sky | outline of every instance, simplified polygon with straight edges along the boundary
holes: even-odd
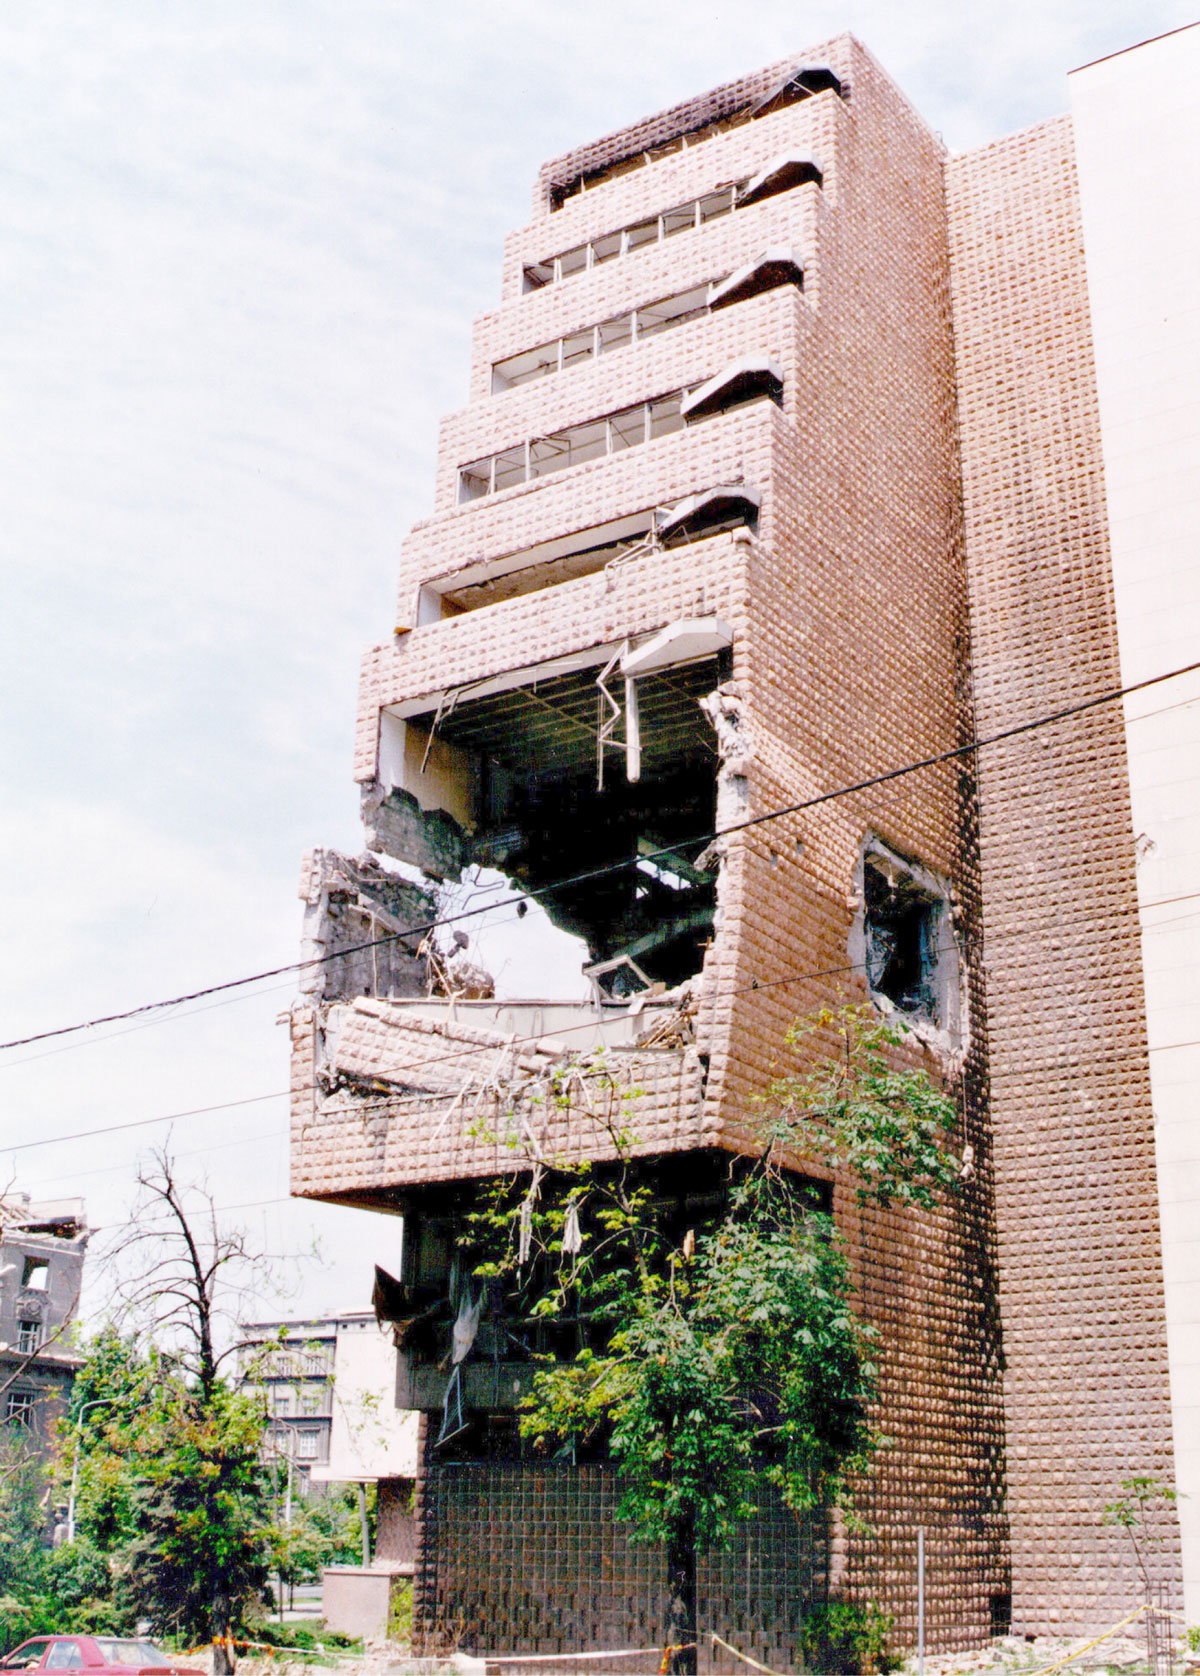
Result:
[[[471,319],[498,301],[502,236],[527,218],[534,175],[543,158],[849,28],[873,51],[955,152],[1066,110],[1068,70],[1197,19],[1196,0],[1019,0],[1001,5],[929,0],[713,5],[694,0],[421,4],[387,0],[42,0],[0,8],[0,543],[3,556],[0,764],[0,1038],[19,1038],[285,965],[298,957],[300,856],[313,845],[362,850],[350,761],[358,656],[392,628],[398,550],[407,526],[430,513],[437,419],[465,401]],[[83,1195],[95,1227],[113,1231],[129,1218],[137,1169],[156,1143],[271,1255],[278,1280],[246,1313],[295,1317],[368,1307],[373,1261],[395,1266],[400,1231],[393,1219],[287,1199],[287,1031],[277,1021],[296,989],[287,975],[163,1013],[0,1053],[0,1183],[38,1196]],[[92,1323],[111,1305],[96,1263],[84,1304]],[[511,990],[526,980],[514,953],[490,948]]]

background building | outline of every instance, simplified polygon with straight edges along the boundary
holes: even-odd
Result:
[[[1192,683],[1157,689],[1161,741],[1119,704],[1120,683],[1194,662],[1195,310],[1186,253],[1196,211],[1177,219],[1166,291],[1148,266],[1130,336],[1111,194],[1137,197],[1135,123],[1153,105],[1162,200],[1200,202],[1191,107],[1200,31],[1191,29],[1076,76],[1083,216],[1072,122],[1065,117],[953,160],[866,51],[846,36],[550,162],[538,177],[531,221],[507,241],[501,304],[477,323],[469,404],[443,424],[434,512],[406,544],[396,633],[365,658],[356,761],[369,851],[419,867],[434,886],[473,867],[498,868],[584,943],[590,1001],[494,1000],[487,979],[424,938],[438,898],[374,862],[314,852],[305,865],[306,952],[326,957],[294,1011],[293,1191],[405,1216],[404,1270],[382,1304],[398,1330],[400,1403],[428,1415],[419,1498],[418,1619],[453,1618],[469,1645],[532,1650],[655,1639],[660,1557],[636,1555],[613,1524],[606,1468],[559,1469],[521,1457],[510,1416],[529,1369],[529,1333],[494,1309],[448,1384],[450,1332],[466,1295],[454,1237],[477,1186],[512,1166],[504,1125],[518,1122],[546,1151],[605,1156],[586,1111],[546,1098],[546,1070],[578,1068],[602,1044],[650,1183],[683,1214],[713,1194],[727,1156],[752,1142],[754,1107],[795,1013],[863,997],[907,1022],[913,1049],[958,1097],[965,1183],[953,1202],[925,1215],[861,1211],[846,1180],[826,1184],[879,1345],[881,1452],[861,1499],[870,1532],[805,1532],[768,1512],[701,1575],[701,1628],[737,1620],[758,1657],[791,1657],[799,1613],[828,1586],[877,1599],[913,1634],[915,1527],[927,1529],[933,1644],[970,1643],[997,1627],[1075,1632],[1113,1619],[1138,1590],[1128,1551],[1099,1514],[1128,1473],[1174,1478],[1169,1350],[1183,1491],[1194,1485],[1194,1285],[1184,1249],[1197,1169],[1175,944],[1157,942],[1154,913],[1192,898],[1197,850],[1173,784],[1192,762]],[[1168,1588],[1179,1586],[1179,1530],[1167,1520],[1156,1562]],[[1164,1199],[1160,1218],[1151,1076],[1164,1088]],[[1200,1584],[1200,1556],[1185,1523],[1188,1591]],[[1164,860],[1138,879],[1138,833]],[[1105,460],[1125,501],[1105,501]]]
[[[321,1320],[250,1323],[242,1326],[237,1358],[239,1383],[262,1393],[268,1417],[266,1440],[272,1459],[283,1464],[293,1485],[303,1490],[315,1468],[325,1467],[329,1463],[334,1405],[334,1373],[337,1333],[337,1320]]]
[[[84,1359],[75,1350],[69,1329],[78,1308],[88,1236],[82,1199],[35,1202],[23,1193],[7,1193],[0,1201],[0,1414],[7,1443],[49,1450],[56,1421],[65,1411],[74,1377]]]
[[[382,1331],[373,1312],[353,1312],[321,1320],[254,1323],[243,1326],[238,1358],[241,1384],[262,1391],[268,1414],[267,1445],[278,1470],[288,1473],[288,1498],[330,1485],[376,1486],[376,1537],[373,1554],[368,1543],[363,1502],[363,1564],[325,1568],[321,1612],[331,1627],[352,1635],[376,1635],[384,1630],[395,1580],[413,1575],[414,1548],[412,1501],[417,1468],[418,1422],[416,1414],[398,1409],[395,1401],[396,1357],[391,1331]]]

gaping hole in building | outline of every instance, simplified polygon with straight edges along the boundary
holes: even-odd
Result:
[[[721,681],[728,631],[714,620],[680,625],[641,644],[607,649],[580,667],[526,671],[525,677],[442,695],[438,704],[390,721],[392,802],[414,801],[435,820],[449,816],[459,828],[457,860],[495,868],[539,900],[554,924],[584,940],[596,1001],[620,999],[659,984],[671,989],[699,971],[713,931],[716,877],[701,864],[716,819],[717,742],[702,702]],[[402,860],[424,860],[415,849],[394,839],[387,847]]]

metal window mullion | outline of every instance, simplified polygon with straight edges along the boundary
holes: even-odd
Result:
[[[555,370],[559,372],[563,371],[564,351],[565,340],[561,337],[557,342],[557,353]]]
[[[606,444],[605,451],[606,455],[610,455],[614,452],[613,445],[613,420],[611,416],[605,418],[605,430]]]
[[[592,358],[598,360],[601,352],[600,333],[600,326],[598,322],[592,329]]]
[[[643,417],[643,433],[642,442],[645,443],[649,441],[650,437],[650,403],[645,401],[642,405]]]
[[[490,457],[489,466],[489,473],[487,494],[491,495],[495,493],[496,454]]]
[[[657,242],[663,242],[666,236],[665,229],[665,218],[662,212],[658,214],[657,221]]]
[[[526,439],[524,446],[524,481],[527,482],[531,480],[531,448],[532,444],[530,439]]]
[[[700,201],[698,197],[694,202],[693,207],[693,230],[697,229],[701,225],[700,214]]]
[[[631,343],[637,343],[639,339],[639,310],[633,309],[630,316],[631,322]]]

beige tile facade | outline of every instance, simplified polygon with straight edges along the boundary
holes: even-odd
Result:
[[[1099,1527],[1098,1512],[1128,1474],[1147,1472],[1173,1482],[1161,1260],[1132,828],[1122,710],[1114,703],[982,753],[979,770],[993,1136],[1004,1330],[1014,1600],[1024,1626],[1074,1631],[1093,1618],[1100,1597],[1119,1615],[1138,1599],[1121,1533]],[[977,724],[982,737],[1120,686],[1098,418],[1071,127],[1065,117],[953,162],[948,177]],[[1173,1530],[1157,1562],[1170,1577],[1176,1550]]]
[[[879,1334],[880,1427],[890,1438],[860,1496],[869,1531],[833,1542],[834,1582],[894,1613],[901,1642],[915,1639],[915,1529],[927,1529],[929,1644],[946,1649],[979,1643],[1011,1597],[1018,1628],[1075,1631],[1115,1618],[1135,1587],[1127,1557],[1096,1516],[1123,1472],[1171,1470],[1153,1160],[1121,717],[1106,708],[980,755],[953,757],[891,780],[882,776],[1118,683],[1087,317],[1067,123],[1053,124],[949,163],[939,142],[861,46],[845,36],[805,54],[842,83],[549,205],[550,187],[768,95],[794,67],[789,61],[545,166],[529,224],[507,240],[501,305],[478,321],[468,406],[443,422],[433,516],[411,532],[402,559],[396,633],[364,658],[354,772],[370,796],[382,796],[381,718],[429,718],[470,684],[568,659],[585,668],[682,620],[718,621],[732,637],[718,680],[727,733],[713,744],[719,863],[716,924],[694,982],[689,1030],[667,1047],[635,1035],[611,1054],[604,1074],[628,1095],[640,1152],[653,1156],[754,1145],[755,1100],[777,1072],[795,1015],[867,993],[852,937],[861,913],[863,844],[875,839],[945,881],[965,1007],[953,1039],[912,1048],[955,1092],[975,1167],[953,1200],[931,1214],[860,1212],[848,1182],[834,1182],[834,1207],[851,1252],[863,1310]],[[572,1059],[567,1037],[418,1015],[401,1000],[368,996],[294,1010],[293,1191],[390,1210],[511,1167],[497,1080]],[[716,485],[741,485],[759,496],[758,526],[629,556],[616,565],[440,620],[420,620],[422,586],[669,506]],[[760,355],[780,369],[783,393],[461,505],[458,472],[469,462],[702,382],[738,359]],[[512,390],[491,394],[491,363],[735,270],[778,246],[795,251],[805,278]],[[787,152],[814,158],[823,178],[525,293],[524,267],[741,179]],[[523,1111],[545,1145],[596,1150],[570,1110],[531,1095]],[[548,1629],[502,1625],[504,1645],[555,1651],[585,1628],[559,1615]],[[425,1610],[447,1610],[445,1572],[428,1549]],[[425,1506],[465,1508],[475,1493],[424,1486]],[[475,1623],[462,1601],[464,1645],[484,1642],[497,1604]],[[570,1491],[558,1480],[519,1491],[561,1509]],[[760,1641],[777,1658],[777,1624]]]

